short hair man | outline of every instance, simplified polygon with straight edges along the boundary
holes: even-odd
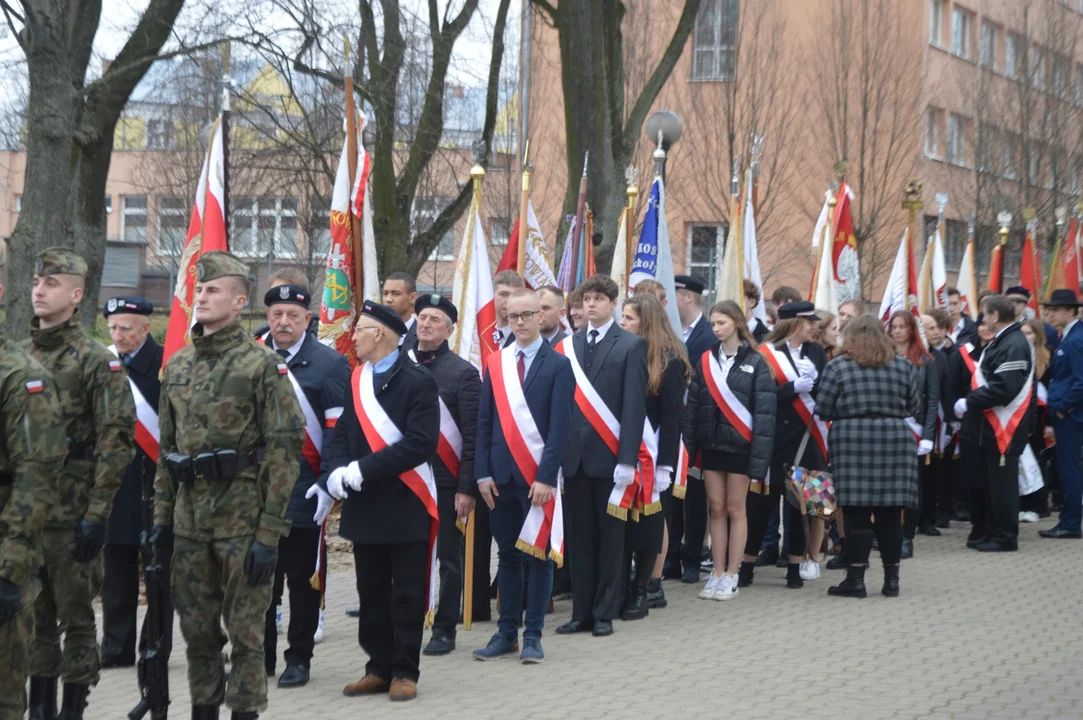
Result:
[[[557,286],[547,285],[537,290],[540,306],[540,333],[552,347],[563,340],[567,335],[563,329],[561,322],[564,315],[564,294]]]
[[[306,286],[283,284],[269,289],[263,298],[270,332],[262,341],[280,356],[296,383],[292,389],[306,419],[306,431],[310,445],[300,452],[298,475],[289,499],[285,517],[291,524],[291,533],[278,541],[279,560],[275,568],[271,603],[265,615],[264,661],[268,676],[274,675],[277,659],[277,614],[288,584],[290,615],[287,636],[289,645],[284,654],[286,668],[278,679],[278,687],[285,688],[304,686],[308,682],[316,634],[320,627],[322,592],[311,584],[321,550],[322,527],[333,503],[329,496],[319,496],[319,489],[313,489],[349,392],[350,369],[346,358],[318,341],[307,329],[312,319],[310,308],[312,298]],[[321,562],[320,587],[326,574],[326,562]]]
[[[838,318],[840,328],[848,321],[863,314],[861,303],[854,300],[850,300],[839,305]]]
[[[159,419],[160,435],[159,463],[155,481],[154,525],[146,542],[159,551],[173,543],[173,596],[186,646],[192,717],[213,718],[224,701],[235,720],[254,720],[267,706],[264,636],[265,612],[270,605],[280,539],[289,533],[290,523],[284,518],[298,473],[306,423],[281,356],[247,337],[239,318],[249,298],[248,265],[225,251],[205,252],[196,263],[195,318],[190,344],[173,353],[164,367]],[[221,652],[228,638],[221,632],[223,622],[231,647],[231,668],[227,679]],[[214,503],[206,502],[207,493],[214,493]]]
[[[494,340],[499,348],[508,347],[514,340],[514,334],[507,320],[507,302],[514,290],[525,287],[525,282],[521,276],[512,270],[504,270],[495,275],[493,281],[494,303],[496,315],[496,329],[494,333]]]
[[[776,308],[789,303],[801,302],[803,298],[800,292],[796,289],[790,286],[783,285],[778,287],[773,293],[771,299]]]
[[[413,347],[416,341],[416,319],[413,308],[417,297],[416,281],[414,277],[404,272],[393,272],[384,280],[382,296],[383,304],[393,309],[407,327],[406,333],[402,336],[400,345],[408,350]]]
[[[283,267],[270,274],[268,278],[269,288],[273,288],[283,285],[293,285],[302,289],[306,292],[310,290],[310,284],[308,278],[305,273],[298,268],[292,267]]]
[[[553,580],[553,552],[561,552],[555,545],[547,555],[546,539],[534,543],[530,555],[517,547],[521,531],[531,510],[544,516],[546,506],[556,513],[554,495],[558,491],[561,463],[570,432],[575,381],[569,359],[554,351],[540,334],[541,301],[538,295],[523,287],[514,291],[508,301],[508,318],[515,336],[515,343],[488,358],[478,420],[478,450],[475,474],[479,491],[490,512],[492,530],[499,549],[500,616],[497,630],[486,647],[473,652],[476,658],[486,660],[513,653],[518,649],[518,626],[523,605],[524,567],[529,567],[521,663],[539,663],[545,658],[540,641]],[[521,398],[521,402],[510,402],[513,397]]]
[[[743,279],[743,291],[746,302],[748,327],[750,331],[757,343],[762,343],[763,339],[769,334],[769,328],[758,318],[754,316],[754,311],[761,301],[762,297],[761,289],[750,279]]]
[[[78,307],[83,298],[87,267],[85,260],[71,248],[51,247],[38,254],[32,281],[33,320],[30,339],[20,344],[55,380],[64,414],[69,447],[67,459],[59,475],[62,501],[52,508],[44,534],[44,585],[34,605],[34,641],[30,659],[31,689],[30,715],[50,716],[56,709],[57,677],[64,679],[62,711],[74,718],[81,718],[91,687],[99,681],[99,660],[93,604],[102,587],[101,555],[113,499],[134,456],[135,407],[122,362],[86,333]]]
[[[956,287],[948,286],[946,290],[948,301],[948,307],[951,323],[949,335],[954,345],[959,347],[968,343],[978,344],[977,325],[966,311],[960,291]]]

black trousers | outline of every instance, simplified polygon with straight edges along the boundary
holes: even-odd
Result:
[[[465,537],[456,524],[457,519],[454,503],[456,492],[455,487],[437,487],[437,501],[440,526],[438,536],[437,554],[439,563],[439,588],[438,605],[433,624],[433,634],[455,637],[462,599]],[[475,594],[475,605],[480,599],[485,605],[489,586],[487,580],[483,587],[486,594],[479,598]],[[480,569],[475,566],[475,578]]]
[[[914,539],[918,526],[923,528],[935,525],[942,472],[942,459],[936,457],[934,452],[926,456],[918,458],[919,464],[919,508],[905,508],[903,515],[903,527],[904,537]]]
[[[136,659],[136,625],[139,597],[140,575],[140,548],[135,546],[107,545],[103,548],[104,568],[104,583],[102,589],[103,621],[103,638],[101,644],[101,660],[125,664],[134,663]],[[164,559],[162,574],[164,585],[162,596],[162,606],[159,622],[164,634],[163,651],[167,659],[170,654],[174,616],[170,584],[170,563],[172,551],[160,553]],[[147,620],[145,616],[139,636],[139,650],[145,649],[147,642]]]
[[[364,672],[386,679],[402,678],[417,681],[419,677],[419,663],[426,611],[427,561],[428,550],[427,542],[395,544],[354,544],[355,568],[359,601],[358,636],[360,647],[370,656]]]
[[[846,559],[850,565],[863,565],[868,563],[874,535],[878,541],[882,560],[885,565],[896,565],[900,563],[903,533],[900,516],[901,506],[889,507],[847,506],[843,508],[846,537]]]
[[[474,538],[473,607],[473,620],[478,621],[489,621],[491,617],[491,600],[494,596],[493,579],[491,572],[491,563],[493,538],[490,525],[489,509],[484,502],[478,501],[475,508],[474,518],[475,524]]]
[[[749,492],[746,499],[746,511],[748,526],[748,532],[744,554],[756,557],[761,550],[771,513],[778,513],[779,498],[784,492],[784,475],[772,466],[770,483],[767,487],[767,494]],[[806,551],[806,540],[800,511],[784,498],[782,502],[783,512],[788,514],[789,532],[789,545],[785,550],[789,555],[804,556]]]
[[[568,508],[569,521],[567,549],[573,560],[572,567],[573,619],[589,624],[597,620],[612,621],[619,613],[625,522],[607,513],[608,498],[613,488],[613,478],[596,478],[579,471],[566,481],[565,501]]]
[[[311,577],[316,569],[316,560],[319,549],[320,528],[292,527],[289,535],[280,539],[271,603],[265,616],[265,639],[264,648],[266,668],[272,675],[276,665],[277,653],[276,609],[282,602],[284,591],[288,586],[290,615],[287,637],[289,645],[284,654],[286,664],[309,667],[314,649],[313,637],[318,627],[319,613],[323,593],[311,586]],[[320,566],[326,568],[326,556]]]
[[[961,446],[962,465],[971,485],[970,500],[970,511],[972,526],[972,539],[984,538],[1010,547],[1017,546],[1019,505],[1018,484],[1019,456],[1002,456],[999,452],[984,450],[975,443],[964,440]]]
[[[708,511],[705,484],[703,478],[695,478],[690,474],[687,479],[687,489],[683,504],[684,510],[684,529],[685,541],[681,551],[682,564],[685,569],[694,568],[698,570],[700,566],[707,526],[707,515]],[[680,534],[676,534],[679,543]],[[673,542],[672,533],[669,541]]]

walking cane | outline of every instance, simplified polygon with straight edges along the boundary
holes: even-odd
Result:
[[[468,631],[472,629],[473,597],[474,556],[475,536],[475,519],[476,511],[471,511],[467,519],[465,539],[464,595],[463,628]]]

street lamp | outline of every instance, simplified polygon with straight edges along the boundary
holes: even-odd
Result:
[[[645,135],[652,142],[657,143],[657,147],[653,155],[658,173],[665,181],[666,160],[670,149],[680,138],[683,132],[683,124],[680,118],[676,113],[666,110],[656,112],[649,117],[645,124]]]

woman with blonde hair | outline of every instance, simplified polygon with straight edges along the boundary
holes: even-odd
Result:
[[[1046,414],[1046,395],[1051,354],[1044,341],[1045,337],[1044,324],[1035,316],[1023,322],[1021,329],[1034,351],[1035,365],[1035,389],[1031,402],[1034,421],[1028,443],[1035,456],[1039,455],[1045,446],[1045,432],[1048,425]],[[1020,522],[1035,523],[1051,514],[1048,500],[1049,490],[1043,485],[1040,489],[1020,497],[1020,510],[1018,518]]]

